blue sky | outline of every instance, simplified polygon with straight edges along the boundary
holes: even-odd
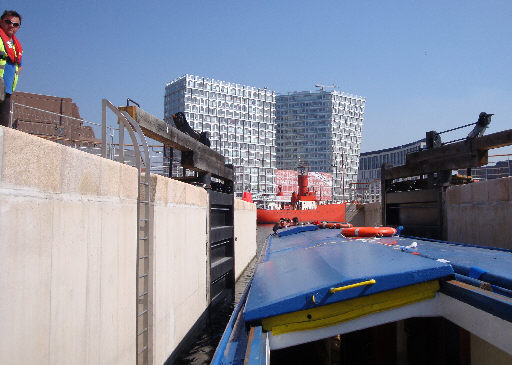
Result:
[[[73,98],[85,120],[99,121],[101,117],[100,102],[105,97],[117,105],[123,105],[128,97],[140,103],[142,108],[159,117],[163,117],[163,99],[165,83],[186,73],[270,89],[283,93],[298,90],[314,90],[315,83],[339,85],[339,90],[366,97],[367,101],[363,132],[362,152],[404,144],[424,137],[427,130],[443,130],[476,121],[480,111],[496,113],[487,134],[512,128],[512,1],[410,1],[321,1],[267,1],[130,1],[41,1],[9,0],[1,2],[4,8],[18,10],[24,18],[18,35],[24,47],[24,66],[17,90]],[[469,129],[444,137],[448,140],[465,136]]]

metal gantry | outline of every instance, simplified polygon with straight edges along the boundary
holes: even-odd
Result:
[[[471,168],[488,165],[488,150],[512,145],[512,129],[487,135],[481,135],[469,136],[461,141],[444,144],[435,136],[436,132],[427,132],[427,149],[407,154],[405,165],[394,166],[384,163],[381,168],[382,218],[382,225],[404,226],[403,234],[413,236],[447,240],[447,231],[445,194],[448,187],[453,184],[466,183],[471,180],[470,176]],[[452,176],[452,170],[466,169],[468,176]]]

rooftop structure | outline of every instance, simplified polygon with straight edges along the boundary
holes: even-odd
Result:
[[[37,94],[22,92],[15,92],[11,98],[12,106],[12,127],[24,132],[36,135],[42,138],[60,142],[60,143],[72,146],[81,146],[97,144],[99,142],[95,135],[93,128],[89,125],[85,124],[80,116],[78,107],[71,98]]]
[[[350,197],[349,187],[357,181],[357,176],[363,119],[366,100],[362,97],[336,91],[326,91],[324,87],[321,91],[308,91],[296,92],[276,96],[276,145],[277,169],[290,170],[294,169],[300,164],[308,165],[310,171],[332,173],[333,185],[333,200],[346,200]]]
[[[166,84],[164,104],[164,118],[169,120],[173,114],[180,111],[185,113],[187,120],[192,128],[199,131],[208,133],[211,143],[211,147],[224,156],[228,164],[233,164],[234,168],[235,180],[234,191],[240,197],[244,191],[250,191],[255,199],[260,199],[268,195],[274,195],[276,191],[275,178],[276,161],[275,146],[275,92],[264,88],[260,88],[186,74]]]

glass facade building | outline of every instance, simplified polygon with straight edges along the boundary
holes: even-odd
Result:
[[[234,165],[235,182],[234,186],[235,192],[239,197],[244,191],[250,191],[255,199],[262,199],[276,194],[275,178],[276,162],[275,139],[275,92],[264,88],[259,88],[222,81],[204,77],[189,75],[184,75],[166,84],[164,102],[164,116],[167,121],[173,114],[180,111],[184,112],[191,127],[197,131],[208,132],[212,148],[224,156],[227,163]]]
[[[372,202],[381,201],[381,167],[384,162],[394,166],[404,165],[406,161],[406,155],[409,153],[419,151],[427,147],[424,139],[407,144],[386,149],[379,150],[361,153],[360,158],[356,199],[365,202]]]
[[[497,161],[494,165],[490,164],[486,166],[475,167],[471,168],[471,175],[473,179],[478,180],[490,180],[494,179],[507,177],[512,176],[512,160]],[[456,172],[461,175],[467,175],[467,169],[461,169]]]
[[[328,91],[323,90],[314,92],[308,91],[290,93],[276,96],[276,145],[277,169],[289,170],[296,169],[299,164],[304,164],[308,166],[310,171],[331,173],[333,180],[333,199],[339,201],[348,200],[351,194],[350,189],[357,180],[360,148],[365,106],[366,100],[362,97],[335,91]]]

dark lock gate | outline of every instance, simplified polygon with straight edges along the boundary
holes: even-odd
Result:
[[[232,298],[234,294],[235,273],[234,272],[234,194],[210,190],[209,193],[209,240],[208,245],[209,255],[208,266],[209,270],[208,277],[209,283],[208,302],[213,306],[226,298]]]

